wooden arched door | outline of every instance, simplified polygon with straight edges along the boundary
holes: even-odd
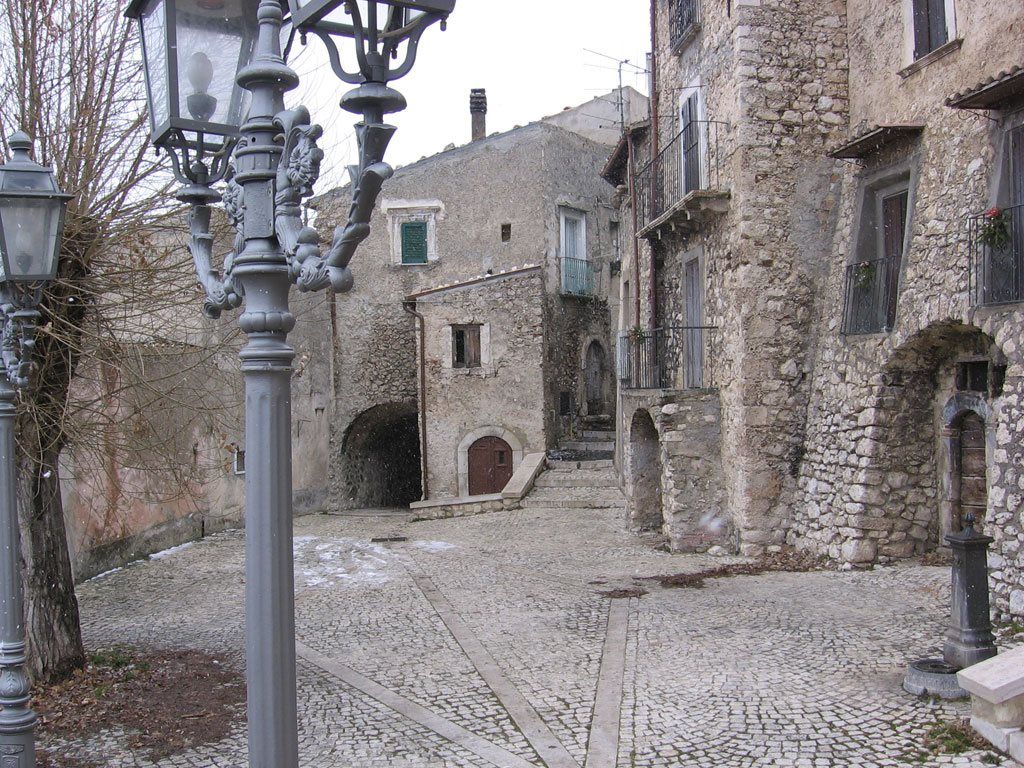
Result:
[[[979,524],[984,520],[987,504],[987,464],[984,420],[976,413],[970,410],[962,417],[960,426],[959,485],[960,519],[958,529],[962,524],[968,513],[972,513]]]
[[[489,436],[478,439],[468,449],[469,495],[479,495],[500,493],[511,478],[513,470],[513,456],[511,447],[503,440],[497,437]]]

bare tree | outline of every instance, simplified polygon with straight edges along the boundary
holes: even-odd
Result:
[[[146,151],[148,131],[140,55],[134,30],[123,17],[124,3],[107,0],[1,0],[0,45],[0,125],[5,136],[20,127],[36,140],[37,161],[54,165],[62,189],[76,196],[69,207],[58,278],[44,293],[36,352],[39,368],[30,387],[23,391],[19,425],[20,492],[30,665],[36,680],[60,679],[85,662],[60,489],[60,457],[65,448],[74,450],[76,473],[109,471],[112,458],[169,473],[168,493],[194,494],[204,468],[195,461],[182,463],[179,435],[168,436],[145,426],[148,410],[176,401],[197,418],[216,417],[223,404],[199,404],[188,391],[188,371],[216,369],[215,355],[234,340],[226,325],[203,329],[181,324],[198,299],[190,265],[178,234],[181,212],[167,206],[169,180]],[[129,415],[135,425],[131,447],[124,443],[124,424]],[[154,366],[159,356],[176,360],[173,365]]]

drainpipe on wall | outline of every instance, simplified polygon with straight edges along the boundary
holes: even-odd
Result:
[[[650,9],[651,45],[650,76],[651,92],[649,102],[651,117],[651,160],[657,157],[659,149],[659,113],[660,103],[658,90],[657,65],[658,60],[657,47],[657,0],[651,0]],[[656,270],[653,245],[650,249],[650,271],[649,298],[652,329],[657,326],[657,315]]]
[[[425,317],[416,310],[414,301],[407,301],[402,303],[405,311],[416,318],[418,327],[419,346],[418,363],[420,434],[421,466],[421,483],[423,500],[427,500],[429,496],[428,461],[427,452],[427,409],[425,367]]]

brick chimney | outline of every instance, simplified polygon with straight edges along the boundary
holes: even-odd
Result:
[[[472,141],[477,141],[486,137],[486,123],[487,103],[486,90],[481,88],[479,89],[471,89],[470,94],[470,104]]]

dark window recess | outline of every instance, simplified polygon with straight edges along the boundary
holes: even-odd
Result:
[[[428,260],[427,235],[427,222],[416,221],[414,222],[402,222],[401,227],[401,251],[403,264],[426,264]]]
[[[1006,371],[1006,365],[992,365],[990,373],[990,393],[993,398],[998,397],[1002,395],[1005,381]]]
[[[915,52],[914,57],[916,61],[948,42],[945,8],[945,0],[913,0],[913,17]]]
[[[509,222],[501,225],[501,242],[510,242],[512,234],[512,226]]]
[[[453,368],[471,368],[480,367],[481,363],[480,344],[480,325],[461,325],[452,327]]]
[[[956,385],[958,390],[963,391],[988,393],[988,362],[983,360],[963,362],[957,365],[957,378]]]
[[[902,190],[880,199],[880,212],[882,223],[882,242],[875,258],[850,264],[847,268],[845,330],[847,334],[877,333],[891,330],[895,324],[899,289],[899,282],[908,210],[908,190]]]
[[[1001,205],[994,206],[1000,213],[999,220],[990,220],[987,213],[971,217],[972,268],[976,302],[983,304],[997,304],[1024,301],[1024,126],[1017,126],[1007,132],[1005,139],[1006,152],[1005,159],[1006,191],[1001,197]]]
[[[559,412],[560,416],[567,416],[571,415],[572,408],[571,407],[571,393],[564,391],[559,393]]]

